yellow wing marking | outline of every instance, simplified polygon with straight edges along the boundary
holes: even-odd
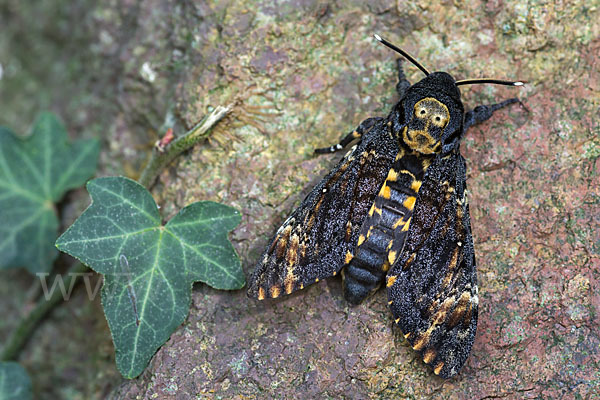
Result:
[[[435,358],[437,355],[437,353],[435,349],[433,348],[428,348],[425,352],[423,358],[424,362],[427,364],[431,363]]]
[[[345,264],[349,264],[353,257],[354,257],[352,253],[349,252],[351,251],[347,251],[345,259]]]
[[[388,276],[387,278],[386,287],[391,287],[395,282],[397,278],[397,276]]]
[[[270,294],[271,298],[276,298],[280,296],[281,290],[279,286],[278,286],[275,285],[270,288]]]

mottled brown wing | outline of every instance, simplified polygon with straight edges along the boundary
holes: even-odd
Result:
[[[388,273],[387,282],[390,305],[396,322],[411,346],[422,355],[424,362],[430,365],[436,374],[448,378],[455,375],[465,363],[471,349],[475,336],[478,312],[478,293],[474,253],[466,191],[466,170],[464,158],[457,152],[435,161],[428,170],[419,192],[405,245],[401,255]]]
[[[359,230],[386,176],[398,150],[397,139],[390,134],[388,125],[382,120],[377,123],[367,132],[363,134],[361,142],[338,163],[336,167],[317,185],[279,229],[259,261],[254,272],[249,281],[248,295],[258,299],[275,298],[282,294],[288,294],[320,280],[337,274],[343,265],[346,252],[355,247]]]

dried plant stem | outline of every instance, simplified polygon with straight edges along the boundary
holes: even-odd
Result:
[[[207,137],[213,127],[231,110],[230,106],[226,107],[218,106],[198,124],[182,136],[175,140],[168,146],[164,152],[153,149],[151,158],[146,166],[139,179],[139,183],[148,188],[152,186],[159,173],[179,155]]]

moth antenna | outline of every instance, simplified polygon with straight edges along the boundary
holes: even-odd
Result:
[[[424,67],[409,54],[396,46],[387,41],[383,39],[378,35],[374,34],[375,39],[377,40],[386,46],[399,53],[407,59],[413,64],[417,67],[427,76],[430,74]]]
[[[499,80],[493,79],[483,78],[481,79],[468,79],[456,81],[455,83],[458,87],[459,85],[480,84],[487,84],[485,83],[494,84],[512,86],[522,86],[528,82],[524,81],[509,81]]]

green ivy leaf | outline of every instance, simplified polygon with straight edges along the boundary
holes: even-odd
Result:
[[[230,207],[212,202],[197,202],[184,208],[163,227],[154,199],[145,188],[133,180],[120,177],[107,177],[89,181],[87,188],[92,198],[92,204],[55,243],[59,249],[79,259],[96,271],[106,275],[101,297],[115,345],[117,366],[124,377],[133,378],[140,374],[156,351],[185,319],[190,308],[192,282],[200,281],[219,289],[238,289],[244,286],[245,280],[239,259],[226,235],[241,221],[240,212]]]
[[[52,113],[43,113],[38,118],[33,127],[31,135],[24,139],[15,136],[10,130],[0,127],[0,222],[0,268],[25,267],[32,273],[45,272],[49,271],[58,253],[53,245],[58,233],[58,221],[54,204],[61,199],[68,190],[83,185],[95,172],[100,147],[98,140],[79,140],[69,145],[64,127]]]
[[[32,386],[30,378],[25,369],[19,364],[15,362],[0,362],[0,399],[5,400],[29,400],[33,398],[32,391]]]

